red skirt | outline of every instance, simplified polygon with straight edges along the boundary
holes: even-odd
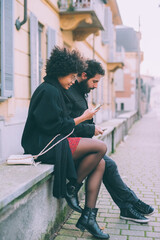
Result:
[[[67,137],[69,144],[69,146],[71,150],[72,154],[72,156],[75,151],[78,145],[81,138],[82,137],[72,137],[74,138],[70,137],[68,139]]]

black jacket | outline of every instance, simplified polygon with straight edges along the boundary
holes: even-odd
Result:
[[[69,90],[64,91],[65,97],[65,101],[68,113],[71,118],[75,118],[78,117],[83,114],[83,113],[87,108],[88,110],[88,104],[86,99],[86,95],[84,94],[82,89],[81,89],[80,85],[77,80],[74,85],[71,86]],[[83,137],[90,138],[94,136],[95,130],[95,125],[92,118],[92,120],[88,120],[82,123],[81,123],[75,127],[75,132],[74,130],[73,136],[78,137]]]
[[[53,137],[59,133],[62,134],[56,141],[63,137],[72,131],[75,126],[74,120],[67,116],[66,110],[63,98],[62,92],[62,88],[58,82],[51,84],[49,78],[45,78],[46,82],[42,83],[35,91],[31,99],[28,115],[23,134],[22,139],[22,146],[24,149],[25,153],[29,153],[35,155],[39,153],[48,143]],[[53,194],[56,197],[64,197],[66,189],[66,178],[71,179],[73,178],[76,179],[76,172],[73,161],[67,138],[57,145],[52,149],[42,156],[37,159],[43,163],[55,164],[55,176]]]

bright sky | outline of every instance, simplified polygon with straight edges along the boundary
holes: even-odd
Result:
[[[144,60],[141,65],[141,74],[146,74],[154,76],[160,76],[160,9],[159,4],[160,6],[160,0],[117,0],[117,2],[123,23],[123,25],[131,27],[133,27],[137,32],[139,28],[139,16],[140,18],[140,29],[142,37],[141,38],[141,49],[144,53]]]

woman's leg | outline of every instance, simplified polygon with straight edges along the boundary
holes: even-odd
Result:
[[[77,182],[80,183],[91,173],[93,172],[98,165],[101,160],[105,154],[107,150],[107,148],[105,144],[101,141],[87,138],[81,138],[76,150],[73,154],[73,158],[77,165],[78,165],[77,170]],[[101,170],[97,171],[100,172],[100,171]]]
[[[95,140],[81,138],[81,139],[76,150],[73,155],[73,159],[74,159],[77,166],[77,182],[73,181],[71,181],[67,184],[67,188],[66,201],[67,201],[69,206],[76,211],[81,213],[82,211],[81,206],[80,208],[77,194],[79,190],[82,185],[82,181],[87,177],[88,177],[86,188],[87,192],[86,196],[87,195],[86,199],[87,206],[95,205],[100,185],[104,170],[104,165],[102,170],[102,162],[101,164],[99,163],[106,152],[107,149],[105,144],[103,142]],[[93,181],[94,187],[92,184]],[[94,180],[95,178],[95,182],[94,184]]]
[[[95,208],[97,199],[101,184],[102,181],[105,168],[105,161],[102,159],[94,171],[87,177],[85,189],[86,196],[85,197],[85,206],[87,206],[89,208]]]
[[[107,149],[105,144],[103,142],[91,139],[81,139],[75,152],[73,155],[73,158],[75,161],[81,159],[81,160],[78,165],[77,172],[78,178],[78,182],[81,183],[87,176],[86,185],[86,190],[85,207],[76,225],[77,227],[83,231],[86,229],[87,230],[94,236],[98,238],[104,239],[108,239],[109,235],[102,232],[98,225],[96,221],[96,217],[98,209],[95,208],[96,202],[104,172],[105,168],[105,163],[103,159],[102,159]]]

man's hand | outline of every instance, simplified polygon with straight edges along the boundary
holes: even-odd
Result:
[[[102,128],[96,125],[95,126],[95,134],[94,135],[96,136],[100,134],[103,134],[103,130],[101,129]]]

